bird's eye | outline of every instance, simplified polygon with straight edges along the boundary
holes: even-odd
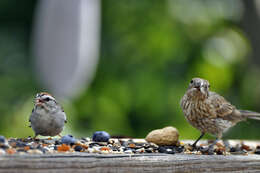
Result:
[[[44,100],[48,102],[49,100],[50,102],[50,98],[48,97],[44,99]]]
[[[190,83],[192,84],[194,81],[192,79]]]

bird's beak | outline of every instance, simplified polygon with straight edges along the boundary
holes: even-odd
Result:
[[[43,101],[40,99],[36,99],[35,102],[36,106],[38,106],[42,105]]]
[[[196,83],[198,84],[195,84],[195,88],[199,91],[201,90],[201,86],[200,83]]]

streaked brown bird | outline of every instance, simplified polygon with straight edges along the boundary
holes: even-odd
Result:
[[[208,81],[204,79],[198,78],[193,78],[190,83],[188,89],[184,95],[181,100],[181,107],[183,111],[185,117],[190,124],[194,127],[198,129],[201,133],[200,137],[194,142],[192,146],[196,147],[197,142],[207,133],[214,135],[216,139],[212,145],[210,146],[211,148],[215,145],[218,140],[222,138],[222,134],[228,130],[231,127],[235,125],[239,122],[248,119],[246,118],[260,120],[260,113],[250,111],[246,110],[239,110],[225,99],[225,98],[214,92],[209,91],[210,85]]]

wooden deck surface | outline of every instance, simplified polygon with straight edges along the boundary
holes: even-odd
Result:
[[[226,156],[220,155],[200,155],[178,154],[171,155],[167,154],[143,154],[137,155],[115,154],[100,154],[78,153],[64,154],[55,154],[33,155],[10,155],[0,156],[0,172],[7,173],[11,172],[20,173],[28,173],[49,172],[53,173],[60,172],[66,173],[71,172],[75,173],[88,172],[101,172],[99,173],[114,172],[118,173],[125,172],[130,173],[143,172],[147,173],[170,172],[248,172],[260,172],[260,155],[230,155]]]

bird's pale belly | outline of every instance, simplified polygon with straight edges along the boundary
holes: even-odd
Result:
[[[31,120],[31,125],[34,130],[36,133],[37,134],[44,136],[55,136],[59,134],[63,130],[64,122],[65,121],[58,121],[56,120],[60,117],[56,116],[50,116],[50,114],[45,114],[43,115],[35,113],[32,117]]]

